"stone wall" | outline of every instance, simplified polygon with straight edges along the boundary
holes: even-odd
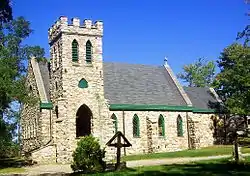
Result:
[[[32,157],[33,161],[38,163],[41,164],[49,164],[56,163],[56,150],[55,146],[47,146],[43,147],[38,150],[32,152]]]
[[[29,91],[31,97],[32,96],[33,97],[32,102],[34,102],[34,106],[29,104],[24,104],[21,111],[21,119],[20,121],[22,133],[21,138],[22,152],[27,152],[41,146],[41,139],[42,141],[41,132],[41,131],[40,110],[38,100],[39,94],[36,83],[32,68],[30,64],[29,64],[27,77],[26,86]]]
[[[165,112],[143,111],[125,111],[124,113],[120,111],[113,111],[111,113],[115,114],[118,120],[118,130],[124,133],[123,124],[123,113],[125,120],[125,135],[132,145],[133,146],[126,149],[126,155],[149,153],[149,147],[152,152],[167,152],[188,149],[188,138],[186,120],[186,112]],[[140,137],[133,137],[133,122],[132,124],[134,114],[136,113],[140,120]],[[158,119],[160,115],[163,115],[165,122],[165,137],[159,136],[158,127]],[[177,118],[179,114],[182,118],[183,122],[183,130],[184,134],[183,137],[177,137]],[[150,133],[147,131],[151,129],[152,138],[147,135]],[[153,139],[151,143],[149,139]],[[151,125],[148,124],[151,123]]]
[[[215,114],[196,113],[195,113],[192,113],[191,115],[194,122],[195,128],[195,136],[198,144],[196,148],[211,146],[214,144],[214,139],[213,135],[214,131],[213,126],[213,121],[211,120],[211,116],[215,116]]]
[[[24,104],[24,105],[21,112],[21,127],[23,132],[22,133],[22,151],[24,152],[28,152],[34,150],[51,142],[52,138],[51,111],[46,109],[42,110],[40,109],[39,98],[39,93],[34,75],[31,64],[29,64],[28,69],[28,73],[27,77],[26,86],[29,90],[30,96],[32,96],[32,102],[34,102],[34,104]]]

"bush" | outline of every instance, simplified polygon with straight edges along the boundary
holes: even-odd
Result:
[[[77,171],[86,172],[84,173],[100,172],[104,171],[106,167],[106,165],[105,161],[103,161],[104,156],[105,158],[105,150],[100,148],[100,145],[97,139],[90,135],[91,136],[86,136],[80,139],[80,141],[78,141],[76,150],[73,153],[73,163],[71,166],[71,167],[75,172]]]

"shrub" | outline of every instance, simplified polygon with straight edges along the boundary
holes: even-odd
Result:
[[[81,171],[87,173],[97,172],[101,172],[105,170],[106,165],[105,161],[103,161],[104,156],[105,158],[105,150],[103,149],[101,149],[100,145],[97,139],[90,135],[91,136],[86,136],[80,139],[77,144],[77,147],[73,153],[73,163],[71,166],[71,167],[75,172],[77,171]]]

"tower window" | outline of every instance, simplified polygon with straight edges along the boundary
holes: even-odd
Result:
[[[182,137],[183,135],[183,124],[182,117],[179,115],[178,114],[177,121],[177,135],[178,137]]]
[[[72,61],[77,62],[78,60],[78,54],[79,56],[78,51],[78,42],[74,39],[72,43]]]
[[[86,43],[86,61],[87,63],[91,63],[92,61],[92,45],[90,41],[88,40]]]
[[[165,134],[165,124],[164,117],[161,115],[160,114],[158,121],[158,126],[159,136],[163,136],[164,138]]]
[[[140,135],[140,130],[139,119],[137,115],[135,114],[133,118],[133,136],[135,137],[139,137]]]

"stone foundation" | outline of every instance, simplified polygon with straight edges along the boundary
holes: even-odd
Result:
[[[41,164],[51,164],[56,163],[56,150],[55,146],[45,146],[47,147],[43,147],[33,152],[32,153],[32,159],[33,161],[38,163]]]

